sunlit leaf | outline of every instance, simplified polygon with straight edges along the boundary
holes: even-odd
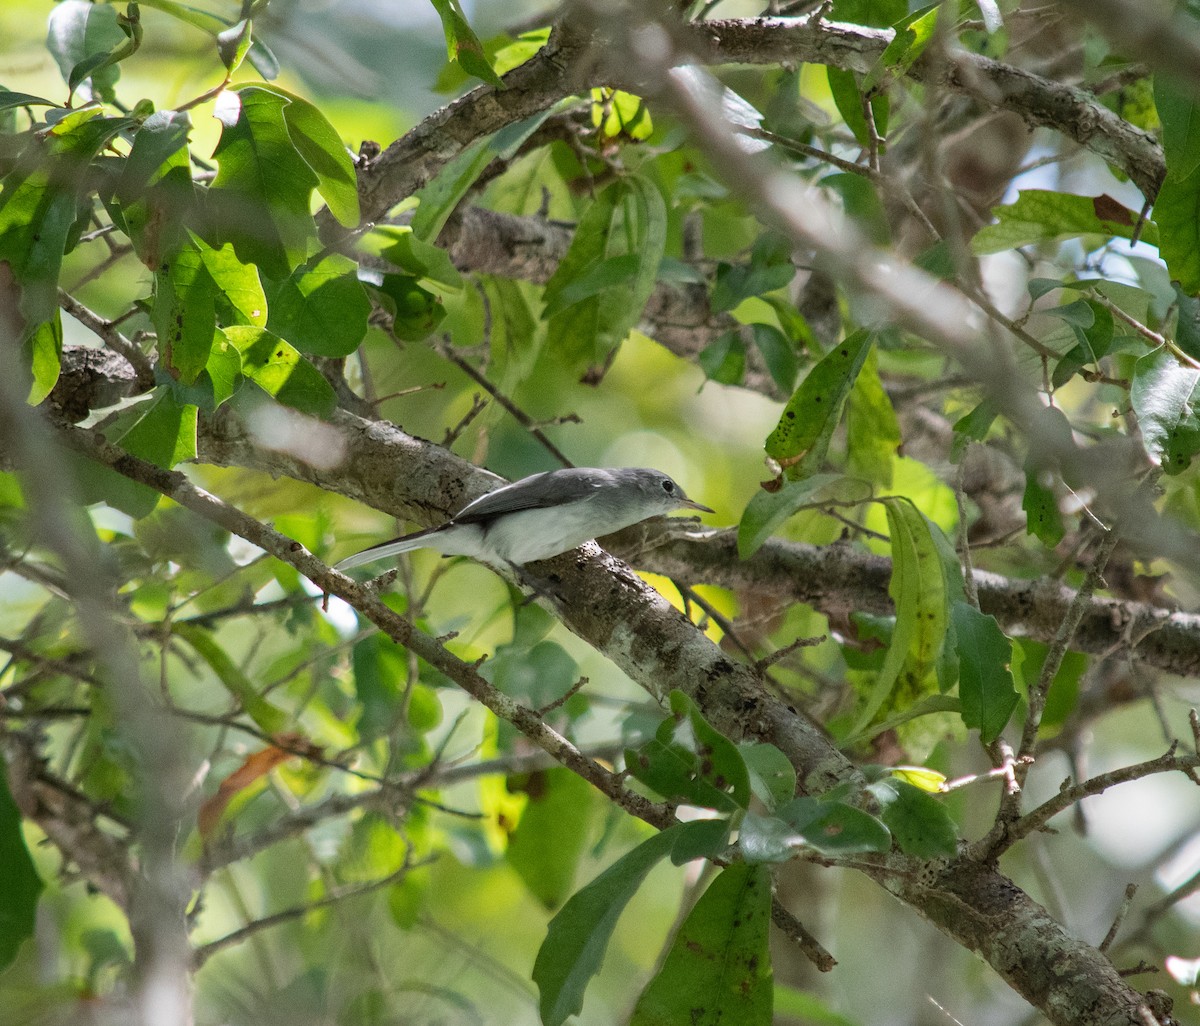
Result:
[[[908,499],[896,497],[882,500],[886,510],[892,551],[892,574],[888,589],[896,611],[895,629],[884,662],[852,733],[856,734],[868,726],[884,706],[894,688],[902,687],[915,698],[923,689],[923,681],[935,670],[950,623],[950,604],[942,552],[933,534],[938,530]]]
[[[816,473],[824,462],[833,433],[872,344],[873,333],[861,329],[833,347],[808,373],[786,406],[779,423],[766,441],[766,452],[782,465],[789,479],[800,480]]]
[[[265,329],[243,326],[236,326],[221,330],[221,334],[241,353],[243,374],[280,403],[319,417],[329,417],[336,405],[336,397],[331,386],[315,367],[287,342]]]

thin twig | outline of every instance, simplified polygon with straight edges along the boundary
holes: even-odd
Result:
[[[497,389],[494,384],[455,351],[446,340],[436,348],[440,355],[454,364],[482,388],[511,415],[565,467],[574,467],[573,463],[542,431],[533,420],[511,400]]]
[[[326,897],[310,903],[292,907],[254,921],[218,939],[195,948],[192,955],[192,970],[197,970],[210,958],[219,952],[242,942],[260,931],[306,915],[315,910],[328,907],[350,898],[371,893],[389,886],[399,881],[411,870],[432,862],[432,858],[412,863],[406,858],[404,864],[394,872],[382,878],[363,884],[347,885],[333,890]]]
[[[1107,952],[1113,943],[1122,924],[1130,909],[1132,901],[1138,889],[1138,884],[1130,882],[1126,887],[1123,900],[1106,935],[1099,945],[1100,952]]]

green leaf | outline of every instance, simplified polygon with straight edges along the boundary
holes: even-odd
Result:
[[[270,87],[252,85],[222,93],[214,110],[223,127],[214,155],[219,170],[208,192],[209,216],[215,240],[232,243],[242,263],[253,264],[270,277],[285,279],[294,267],[306,260],[309,243],[315,239],[315,224],[310,209],[311,194],[321,181],[297,148],[283,113],[290,101]]]
[[[353,672],[354,692],[361,710],[356,726],[360,739],[365,741],[386,735],[395,729],[402,710],[403,681],[407,674],[406,660],[387,658],[398,646],[384,635],[377,633],[366,636],[352,647],[351,664]]]
[[[956,602],[952,610],[959,660],[959,691],[963,723],[970,729],[979,729],[981,743],[990,744],[1000,736],[1018,702],[1010,666],[1012,659],[1012,642],[1004,635],[994,617],[981,612],[965,602]]]
[[[332,215],[345,227],[352,228],[358,226],[360,215],[356,170],[349,151],[334,127],[313,103],[279,87],[258,84],[253,88],[273,93],[286,101],[282,109],[284,123],[293,146],[316,177],[316,190],[325,201]]]
[[[419,238],[411,227],[386,225],[377,227],[371,234],[371,238],[388,242],[378,250],[382,257],[418,278],[434,282],[448,289],[459,290],[463,287],[463,277],[453,265],[448,252]]]
[[[471,28],[457,0],[430,0],[442,21],[447,48],[448,59],[457,62],[466,72],[499,89],[503,89],[504,85],[488,60],[482,44]]]
[[[969,440],[982,441],[985,437],[999,412],[990,400],[985,399],[967,414],[960,418],[953,426],[954,437],[952,441],[951,456],[952,461],[959,462]]]
[[[252,21],[244,18],[216,35],[217,53],[228,72],[234,72],[240,67],[253,41]]]
[[[393,317],[392,331],[401,340],[418,341],[430,335],[445,316],[445,308],[437,296],[421,287],[416,278],[408,275],[390,274],[386,273],[364,278],[363,282]]]
[[[13,285],[4,284],[6,304],[16,294],[16,306],[23,318],[21,341],[27,344],[39,332],[41,356],[50,354],[49,342],[60,329],[43,330],[40,326],[58,318],[58,280],[62,263],[85,200],[82,190],[91,179],[86,166],[113,136],[133,123],[128,119],[101,117],[96,107],[72,111],[32,139],[11,170],[4,176],[0,193],[0,264],[7,264]],[[48,368],[43,367],[42,381]]]
[[[1182,180],[1187,178],[1200,167],[1200,110],[1197,106],[1194,89],[1182,81],[1162,72],[1156,72],[1153,77],[1154,102],[1162,127],[1162,142],[1166,160],[1168,178]]]
[[[1070,324],[1078,340],[1077,344],[1065,354],[1056,365],[1051,378],[1053,387],[1060,387],[1086,365],[1096,365],[1101,358],[1109,353],[1114,340],[1115,323],[1113,315],[1108,308],[1090,300],[1082,300],[1051,312],[1061,317]]]
[[[810,1026],[861,1026],[861,1023],[831,1009],[829,1003],[816,995],[803,990],[776,982],[774,992],[775,1016],[800,1021]]]
[[[908,3],[904,0],[833,0],[830,19],[876,27],[888,27],[894,25],[908,13]]]
[[[90,75],[92,92],[107,103],[115,101],[114,86],[119,77],[119,66],[108,57],[127,46],[129,38],[120,26],[118,12],[115,6],[108,4],[94,4],[86,0],[64,0],[51,10],[48,22],[47,45],[72,93]]]
[[[737,849],[747,864],[782,863],[791,860],[803,846],[805,840],[791,825],[776,817],[759,815],[753,811],[747,811],[738,822]]]
[[[782,288],[790,283],[796,275],[796,269],[791,257],[791,246],[782,236],[768,232],[758,238],[753,247],[748,264],[719,263],[709,305],[715,313],[733,309],[746,299]]]
[[[481,284],[491,309],[490,357],[489,374],[502,392],[510,395],[517,384],[526,380],[536,364],[541,348],[541,336],[537,329],[538,325],[520,285],[511,279],[488,276],[483,276]]]
[[[871,347],[874,335],[866,330],[859,330],[834,347],[809,372],[789,401],[777,426],[766,441],[766,453],[782,465],[791,480],[800,480],[817,472],[825,459],[830,441],[855,382]]]
[[[248,326],[233,326],[219,331],[241,354],[243,374],[280,403],[319,417],[328,417],[336,407],[336,397],[331,386],[315,367],[287,342],[266,329]]]
[[[521,33],[516,39],[497,49],[492,58],[492,66],[497,75],[501,76],[525,63],[544,47],[548,40],[551,32],[549,26]]]
[[[826,70],[831,94],[844,122],[854,135],[857,142],[864,147],[869,145],[870,137],[863,107],[863,93],[859,86],[858,76],[854,71],[827,66]],[[873,95],[870,102],[871,110],[876,126],[876,136],[886,138],[891,103],[885,91]]]
[[[509,125],[489,137],[477,140],[444,165],[437,175],[416,194],[419,204],[411,222],[412,231],[418,239],[431,244],[435,240],[451,214],[485,168],[497,158],[509,160],[543,122],[556,111],[554,106],[523,120]]]
[[[286,729],[289,723],[289,716],[260,695],[252,682],[241,670],[208,630],[191,624],[177,622],[172,625],[174,635],[186,641],[210,668],[224,687],[239,701],[244,712],[267,734],[272,736]]]
[[[1013,204],[992,208],[998,223],[983,227],[972,239],[971,248],[978,256],[1055,240],[1088,234],[1131,239],[1139,219],[1138,214],[1125,208],[1107,196],[1089,197],[1043,190],[1022,190]],[[1152,245],[1158,245],[1158,231],[1152,223],[1145,223],[1141,233],[1142,240]],[[1162,224],[1157,204],[1154,212],[1161,230]]]
[[[794,387],[798,368],[797,356],[792,342],[777,328],[772,325],[754,322],[750,327],[752,341],[761,354],[773,381],[784,394],[790,393]]]
[[[934,4],[911,14],[894,24],[895,34],[876,64],[864,79],[863,88],[869,92],[873,90],[887,78],[889,72],[904,74],[922,54],[935,33],[940,5]]]
[[[887,246],[890,242],[890,229],[888,217],[876,186],[872,181],[860,175],[846,172],[827,175],[820,180],[820,185],[833,191],[840,197],[846,214],[851,218],[868,241],[878,246]]]
[[[21,945],[34,934],[36,909],[39,897],[44,887],[26,845],[22,830],[22,818],[10,792],[5,761],[0,758],[0,864],[4,869],[0,876],[0,973],[13,963]]]
[[[192,179],[188,145],[191,123],[187,113],[167,110],[153,113],[136,129],[128,158],[124,161],[114,191],[114,198],[120,206],[121,216],[139,257],[150,270],[159,271],[164,254],[172,253],[183,244],[186,237],[186,224],[192,220],[197,203],[197,193]]]
[[[158,335],[163,362],[169,373],[185,384],[191,384],[208,364],[218,319],[227,324],[243,324],[261,327],[267,319],[267,303],[255,268],[241,262],[229,244],[216,250],[189,231],[180,248],[164,258],[155,277],[155,293],[151,316]]]
[[[781,489],[774,492],[760,490],[752,497],[743,514],[738,529],[738,550],[740,559],[748,559],[784,522],[801,509],[819,505],[820,497],[828,486],[843,479],[839,475],[827,474],[818,474],[798,482],[785,482]]]
[[[548,322],[548,345],[579,362],[590,364],[602,362],[612,348],[621,342],[640,319],[645,303],[653,290],[666,242],[666,207],[654,183],[632,175],[611,184],[585,209],[568,250],[545,288],[543,318]],[[568,303],[573,294],[570,290],[587,292],[587,296]],[[605,284],[605,275],[615,279],[613,284]],[[609,263],[624,256],[625,261]]]
[[[636,279],[641,263],[639,255],[634,253],[626,253],[601,260],[588,271],[556,292],[543,308],[543,318],[548,319],[585,300],[590,299],[611,288],[626,285]]]
[[[155,278],[154,301],[150,316],[157,332],[162,364],[176,379],[188,384],[194,381],[207,364],[217,325],[216,308],[218,289],[203,260],[200,247],[205,244],[190,235],[181,247],[161,262]]]
[[[601,131],[605,138],[612,139],[622,135],[637,142],[646,141],[653,133],[653,124],[648,108],[641,97],[619,90],[608,88],[592,88],[591,93],[592,102],[591,113],[592,125]]]
[[[851,471],[887,489],[892,484],[894,463],[902,441],[896,413],[879,376],[877,351],[872,347],[851,390],[847,414],[847,461]]]
[[[767,867],[736,864],[723,869],[705,891],[680,928],[663,965],[640,996],[629,1026],[722,1026],[733,1023],[743,1026],[771,1026],[773,997],[772,972],[768,941],[772,888]]]
[[[952,858],[957,852],[957,830],[944,805],[931,795],[907,782],[891,778],[870,785],[866,788],[882,805],[882,819],[904,852],[918,858]]]
[[[707,379],[723,384],[735,385],[740,384],[744,377],[746,354],[739,329],[730,329],[722,334],[698,354],[698,362]]]
[[[800,796],[781,808],[776,813],[777,818],[785,822],[802,837],[806,845],[827,855],[843,855],[868,852],[882,852],[891,849],[891,838],[888,830],[879,819],[862,810],[838,800],[820,800]]]
[[[49,395],[57,382],[61,370],[62,331],[61,318],[56,310],[51,319],[38,324],[22,347],[31,376],[27,401],[30,405],[38,405]]]
[[[890,497],[881,500],[886,509],[892,552],[892,574],[888,589],[896,611],[896,621],[890,646],[866,704],[851,733],[857,735],[872,722],[896,690],[910,700],[917,698],[940,657],[950,622],[950,605],[942,552],[933,533],[941,531],[905,497]]]
[[[1084,329],[1091,328],[1095,322],[1095,316],[1092,306],[1084,300],[1076,300],[1070,303],[1045,312],[1060,318],[1069,324]]]
[[[164,469],[170,469],[178,463],[195,459],[197,455],[197,412],[195,406],[180,406],[169,391],[163,391],[152,403],[146,413],[120,438],[119,443],[127,451]]]
[[[796,784],[795,768],[782,751],[773,745],[759,742],[745,742],[737,745],[749,773],[752,793],[769,811],[791,800],[795,796]]]
[[[58,103],[29,93],[17,92],[0,87],[0,111],[7,110],[18,107],[33,106],[40,106],[59,107]]]
[[[198,394],[194,402],[210,413],[232,397],[243,380],[241,355],[223,334],[216,332],[205,368],[197,382]]]
[[[673,691],[670,696],[672,715],[661,723],[654,738],[636,750],[626,750],[626,763],[629,773],[669,800],[730,812],[749,806],[750,780],[744,760],[736,745],[709,725],[694,703],[681,692]]]
[[[1185,178],[1179,179],[1168,176],[1161,186],[1154,205],[1153,213],[1160,237],[1159,252],[1171,275],[1185,292],[1193,295],[1200,291],[1200,172],[1195,172]]]
[[[315,266],[303,264],[284,279],[268,283],[266,292],[269,308],[268,329],[288,341],[302,352],[327,357],[346,357],[357,349],[366,334],[371,305],[363,286],[358,279],[356,265],[347,257],[335,253],[328,256]]]
[[[1046,547],[1053,548],[1061,541],[1066,531],[1049,471],[1038,469],[1028,464],[1025,469],[1026,485],[1022,499],[1022,507],[1027,519],[1027,533],[1036,536]]]
[[[1176,305],[1178,309],[1175,342],[1182,351],[1194,359],[1200,359],[1200,299],[1186,294],[1175,283],[1174,288]]]
[[[1151,460],[1160,465],[1167,474],[1179,474],[1187,468],[1200,448],[1200,416],[1196,407],[1200,402],[1200,371],[1183,365],[1164,347],[1136,360],[1130,392],[1131,405],[1138,419],[1143,445]]]
[[[505,858],[521,878],[528,890],[548,909],[559,908],[570,894],[579,862],[588,844],[590,827],[596,807],[591,786],[570,770],[559,767],[533,774],[525,788],[530,797],[515,831],[511,834]]]
[[[582,1010],[584,990],[599,968],[606,948],[620,914],[653,867],[670,853],[691,829],[707,824],[694,822],[673,826],[651,837],[623,856],[591,882],[574,894],[551,921],[535,961],[532,977],[540,992],[539,1009],[543,1026],[560,1026],[571,1015]]]

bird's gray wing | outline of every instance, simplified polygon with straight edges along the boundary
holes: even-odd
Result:
[[[605,471],[587,468],[573,468],[564,470],[539,473],[487,493],[470,503],[453,518],[452,523],[474,523],[507,513],[574,502],[592,495],[606,483]]]

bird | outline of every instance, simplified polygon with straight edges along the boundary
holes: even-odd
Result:
[[[519,565],[548,558],[570,550],[598,536],[612,533],[648,518],[682,508],[712,513],[712,509],[689,498],[681,487],[665,473],[650,468],[568,468],[535,474],[498,488],[474,500],[444,524],[415,532],[362,550],[336,563],[335,569],[343,571],[415,549],[429,548],[447,555],[463,555],[491,565]]]

